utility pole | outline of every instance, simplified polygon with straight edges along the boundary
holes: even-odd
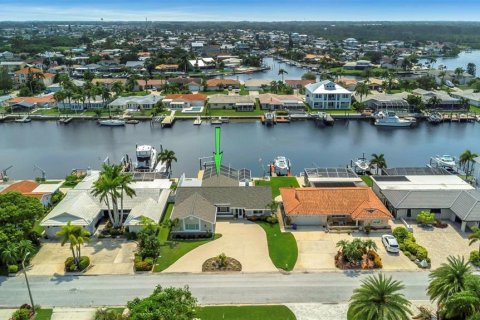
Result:
[[[27,252],[24,257],[22,261],[22,266],[25,278],[28,291],[33,313],[35,316],[36,311],[35,310],[35,306],[33,300],[29,283],[25,266],[25,261],[28,256],[29,256],[30,252]]]

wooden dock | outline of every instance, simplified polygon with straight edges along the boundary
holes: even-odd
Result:
[[[161,125],[162,128],[167,127],[172,127],[175,121],[175,110],[173,110],[170,115],[167,116],[162,120]]]

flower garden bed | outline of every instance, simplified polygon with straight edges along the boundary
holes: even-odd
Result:
[[[237,272],[242,270],[242,266],[240,262],[234,258],[228,257],[223,254],[219,255],[219,256],[211,258],[205,261],[202,266],[202,272],[233,272],[231,271]]]
[[[345,240],[337,242],[337,247],[341,247],[335,256],[335,266],[340,269],[344,270],[353,269],[377,269],[383,267],[382,260],[376,251],[377,247],[373,240],[362,241],[361,239],[356,238],[350,242]]]

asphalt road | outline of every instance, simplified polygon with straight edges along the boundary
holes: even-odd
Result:
[[[252,304],[275,303],[338,303],[348,301],[353,291],[370,272],[332,272],[330,273],[293,273],[288,275],[277,273],[221,274],[171,274],[119,276],[73,276],[45,277],[41,276],[29,277],[34,303],[47,307],[53,306],[60,307],[77,307],[125,305],[129,301],[136,297],[148,296],[156,285],[181,287],[188,285],[193,294],[197,297],[200,304]],[[24,276],[22,274],[13,278],[0,277],[0,307],[16,307],[29,301]],[[409,300],[428,300],[425,291],[428,281],[428,272],[389,272],[384,273],[404,282],[405,288],[404,293]]]

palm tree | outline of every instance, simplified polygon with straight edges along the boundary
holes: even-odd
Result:
[[[372,251],[377,251],[378,247],[377,248],[376,242],[370,239],[366,239],[368,240],[363,241],[363,246],[367,251],[374,250]]]
[[[478,155],[474,153],[473,153],[469,150],[465,150],[460,156],[459,160],[459,164],[462,165],[466,175],[467,180],[471,174],[473,170],[474,159],[478,157]]]
[[[124,87],[122,83],[119,81],[115,81],[112,85],[112,91],[115,92],[115,97],[117,97],[124,91]]]
[[[17,248],[19,255],[19,257],[26,257],[24,256],[28,253],[34,253],[32,252],[36,249],[30,240],[23,239],[18,242]]]
[[[457,80],[459,79],[461,75],[464,75],[462,74],[466,71],[463,68],[459,67],[455,69],[454,72],[456,76]]]
[[[380,169],[387,168],[387,164],[385,159],[384,154],[378,154],[374,153],[373,155],[372,153],[372,158],[370,161],[370,166],[375,166],[377,170],[377,174]]]
[[[145,82],[145,86],[144,88],[145,92],[147,90],[148,82],[150,78],[148,73],[144,73],[142,76],[142,80]]]
[[[172,162],[177,162],[177,158],[176,157],[175,152],[167,149],[164,149],[158,156],[158,161],[166,163],[167,171],[169,174],[169,176],[171,172]]]
[[[78,267],[80,261],[81,253],[81,246],[87,241],[91,234],[80,226],[71,224],[71,221],[68,221],[67,224],[62,226],[60,231],[55,234],[62,239],[61,244],[63,247],[67,242],[70,243],[70,249],[75,263]]]
[[[129,197],[131,198],[136,195],[136,194],[135,190],[130,187],[131,182],[132,183],[133,179],[133,175],[128,173],[122,173],[120,176],[120,181],[119,186],[121,191],[120,192],[120,225],[124,224],[123,223],[124,210],[123,205],[124,193]]]
[[[447,74],[446,71],[442,71],[439,73],[439,77],[441,78],[441,84],[443,85],[445,82],[445,78]]]
[[[469,244],[470,246],[477,242],[479,243],[479,253],[480,251],[480,228],[476,227],[472,227],[473,234],[469,235],[468,239],[470,240]]]
[[[355,92],[360,98],[360,102],[362,102],[364,96],[368,96],[366,95],[370,94],[370,89],[367,83],[365,82],[358,82],[356,86],[355,87]]]
[[[465,290],[460,292],[456,293],[449,297],[442,309],[442,311],[447,319],[469,319],[480,316],[480,278],[476,276],[471,275],[466,277],[465,282]]]
[[[13,243],[9,243],[3,250],[1,253],[1,259],[5,265],[12,265],[17,263],[20,257],[19,253],[18,246]]]
[[[280,70],[279,68],[278,75],[281,75],[282,79],[282,82],[284,82],[284,74],[288,74],[288,73],[285,69],[281,68]]]
[[[434,109],[439,105],[443,102],[442,101],[439,97],[435,96],[432,96],[428,101],[428,106],[433,109]]]
[[[440,267],[431,272],[429,276],[430,281],[427,292],[430,297],[431,301],[436,301],[439,306],[443,305],[447,302],[448,298],[454,294],[465,290],[465,278],[472,274],[470,267],[463,257],[455,257],[449,256],[447,259],[448,263],[443,263]]]
[[[132,92],[137,85],[137,80],[135,75],[130,75],[128,78],[125,86],[126,90]]]
[[[410,303],[400,291],[404,289],[404,285],[390,277],[386,278],[382,273],[377,276],[371,276],[362,281],[360,288],[355,289],[349,305],[348,314],[348,319],[377,320],[409,320],[412,314],[409,308]]]
[[[99,197],[100,201],[104,201],[107,206],[110,221],[115,228],[121,227],[119,212],[118,207],[118,199],[120,195],[118,188],[119,188],[121,181],[121,177],[122,165],[113,165],[103,164],[101,173],[97,181],[94,182],[92,191],[91,192],[94,196]]]

